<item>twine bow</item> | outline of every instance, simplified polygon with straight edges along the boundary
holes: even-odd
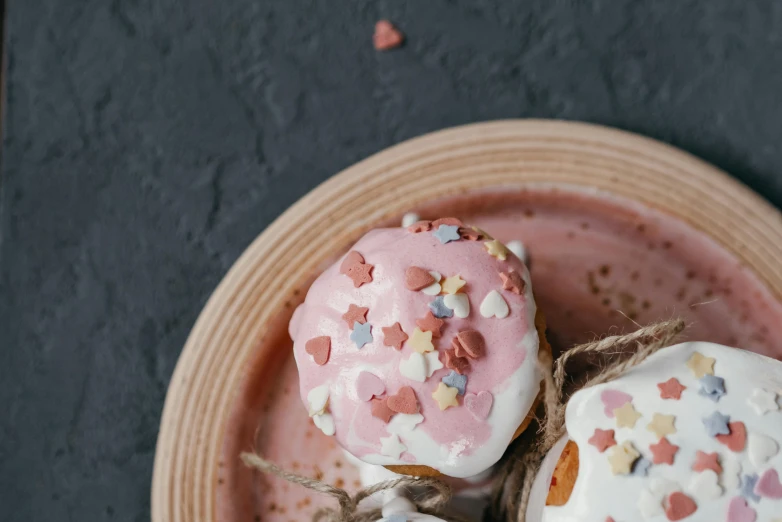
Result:
[[[616,357],[608,361],[601,372],[585,382],[579,389],[584,389],[614,380],[658,351],[673,344],[677,337],[685,329],[685,322],[679,318],[647,326],[627,335],[607,337],[596,341],[576,346],[564,353],[554,362],[550,352],[541,353],[539,362],[544,382],[544,398],[545,418],[541,421],[539,430],[526,430],[518,440],[496,479],[492,497],[492,514],[499,520],[504,515],[509,522],[526,522],[526,512],[533,483],[544,457],[565,433],[565,405],[563,398],[568,378],[566,367],[574,357],[585,354],[609,354]]]
[[[245,452],[241,456],[242,460],[247,466],[279,477],[291,482],[332,497],[337,501],[338,508],[324,507],[315,512],[312,518],[313,522],[374,522],[382,518],[381,509],[359,510],[359,503],[376,493],[397,488],[421,487],[429,491],[414,500],[419,512],[438,516],[452,522],[461,522],[460,518],[444,517],[442,511],[451,497],[451,487],[436,478],[401,477],[397,479],[388,480],[362,489],[352,496],[344,490],[330,485],[324,482],[285,471],[274,464],[254,453]]]

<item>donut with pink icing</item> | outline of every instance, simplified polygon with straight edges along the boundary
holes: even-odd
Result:
[[[710,343],[690,342],[663,349],[618,379],[580,391],[571,398],[566,409],[567,435],[547,456],[533,486],[526,520],[548,522],[605,521],[782,522],[782,362],[749,352]]]
[[[537,333],[544,328],[533,298],[528,269],[502,243],[454,218],[416,223],[406,228],[380,229],[369,232],[354,245],[349,252],[317,278],[293,316],[289,327],[299,372],[301,397],[315,425],[361,461],[386,466],[399,473],[469,477],[482,473],[497,462],[512,439],[521,432],[539,393],[541,380],[537,365],[539,346],[550,349]]]

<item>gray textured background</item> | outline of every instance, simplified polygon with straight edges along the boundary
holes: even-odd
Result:
[[[2,166],[0,256],[0,520],[139,521],[149,518],[149,486],[157,429],[167,383],[188,332],[211,290],[250,241],[279,213],[322,180],[359,159],[402,140],[440,128],[478,120],[529,116],[587,120],[636,131],[683,147],[731,172],[779,206],[782,202],[782,55],[782,1],[719,0],[625,1],[392,0],[380,1],[221,0],[18,0],[9,7],[7,91]],[[392,18],[408,36],[404,49],[378,55],[371,47],[372,24],[380,17]]]

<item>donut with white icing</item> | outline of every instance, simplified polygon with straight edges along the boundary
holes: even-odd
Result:
[[[481,474],[499,460],[510,441],[525,428],[541,387],[537,363],[539,346],[551,350],[537,332],[545,328],[534,303],[528,270],[503,244],[452,217],[439,220],[419,222],[407,228],[371,230],[344,256],[315,280],[302,304],[296,310],[289,326],[299,373],[301,397],[314,422],[326,435],[332,435],[347,452],[368,463],[383,465],[396,472],[422,476],[443,475],[460,478]]]
[[[663,349],[618,379],[577,392],[568,403],[566,411],[567,436],[547,455],[533,487],[526,520],[549,522],[647,522],[684,521],[691,522],[782,522],[782,398],[782,362],[749,352],[710,343],[690,342]]]

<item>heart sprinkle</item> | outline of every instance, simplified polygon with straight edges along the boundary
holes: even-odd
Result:
[[[697,505],[693,499],[681,492],[674,492],[668,496],[667,505],[665,512],[667,518],[671,521],[676,521],[681,520],[693,514],[697,509]]]
[[[730,502],[728,506],[726,522],[755,522],[757,517],[756,511],[751,507],[750,507],[745,499],[740,497],[734,497]]]
[[[396,395],[389,396],[386,401],[388,408],[394,412],[408,414],[414,414],[419,412],[419,404],[414,391],[410,386],[403,386],[398,391]]]
[[[466,330],[458,333],[451,342],[457,357],[468,357],[472,359],[478,359],[484,356],[486,351],[485,341],[483,337],[478,331],[472,330]]]
[[[379,397],[384,393],[385,387],[380,378],[374,374],[363,370],[358,376],[356,383],[356,392],[359,399],[364,402],[368,402],[374,397]]]
[[[510,311],[507,303],[497,290],[491,290],[485,297],[480,306],[480,313],[485,318],[495,317],[499,319],[502,319],[508,316]]]
[[[464,403],[468,410],[477,420],[482,421],[487,419],[490,413],[493,403],[493,395],[487,391],[481,391],[477,394],[469,393],[465,394]]]
[[[728,426],[730,433],[726,435],[724,434],[718,434],[715,438],[721,443],[728,447],[732,451],[737,453],[743,451],[745,447],[747,435],[746,428],[743,422],[730,422]]]
[[[447,349],[443,351],[445,358],[445,367],[449,369],[454,370],[463,375],[469,373],[470,369],[470,361],[465,357],[461,357],[456,354],[454,349]]]
[[[316,364],[321,366],[327,363],[330,355],[331,341],[330,337],[326,336],[321,336],[308,340],[305,345],[305,352],[313,356],[313,359]]]
[[[400,47],[405,39],[402,34],[389,20],[379,20],[375,25],[375,30],[373,36],[373,44],[376,50],[381,51],[389,50]]]
[[[386,403],[386,399],[376,398],[371,399],[371,414],[375,417],[381,419],[383,422],[388,423],[395,413],[388,407]]]
[[[767,469],[760,477],[753,491],[759,496],[774,499],[782,499],[782,483],[780,483],[778,472],[774,469]]]
[[[436,282],[434,277],[430,273],[430,272],[420,267],[414,266],[409,266],[405,272],[405,285],[408,290],[414,291],[418,291]]]

